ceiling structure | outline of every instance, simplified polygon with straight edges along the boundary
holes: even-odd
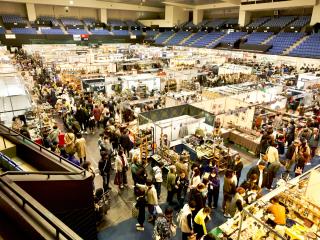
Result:
[[[130,4],[139,5],[153,7],[164,7],[166,3],[175,4],[192,5],[190,6],[203,5],[216,3],[221,1],[217,0],[162,0],[126,0],[128,1],[122,0],[98,0],[101,1],[109,2],[120,3]]]

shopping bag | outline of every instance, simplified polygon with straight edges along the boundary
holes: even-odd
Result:
[[[157,206],[156,204],[155,209],[156,214],[162,214],[163,212],[160,206],[158,204]]]
[[[137,218],[139,213],[139,211],[136,207],[136,203],[133,203],[132,210],[132,216],[133,218]]]

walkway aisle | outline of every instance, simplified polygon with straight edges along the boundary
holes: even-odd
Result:
[[[128,172],[128,187],[121,191],[113,184],[114,176],[114,171],[111,176],[111,208],[104,220],[98,228],[99,233],[98,236],[98,240],[110,240],[108,239],[117,240],[151,240],[152,236],[153,226],[146,221],[145,224],[145,232],[137,232],[135,226],[137,222],[131,215],[131,211],[132,205],[135,200],[133,193],[133,183],[130,170]],[[87,159],[91,161],[95,169],[97,168],[99,159],[100,157],[97,142],[99,132],[97,131],[95,135],[86,135],[88,154]],[[213,210],[212,219],[208,224],[208,229],[211,229],[222,224],[226,220],[221,211],[222,195],[222,184],[220,188],[219,205],[218,209]],[[245,167],[242,174],[242,179],[245,177],[248,170],[251,166],[252,161],[256,162],[253,157],[243,152],[242,154],[240,149],[235,149],[241,152],[240,153],[244,160]],[[166,205],[166,190],[164,186],[162,186],[162,192],[160,201],[160,205],[164,211]],[[95,180],[95,185],[97,189],[102,186],[102,180],[101,176],[97,174]],[[174,239],[181,239],[181,233],[178,228],[177,235]],[[223,176],[221,176],[221,182],[223,182]]]

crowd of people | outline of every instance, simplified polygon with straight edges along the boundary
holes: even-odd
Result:
[[[157,240],[169,240],[175,235],[176,227],[180,228],[183,240],[198,239],[206,240],[215,239],[213,235],[208,233],[206,225],[212,218],[213,214],[218,208],[220,187],[223,193],[222,210],[226,218],[232,217],[246,206],[262,196],[264,188],[271,190],[281,168],[297,176],[303,173],[306,166],[312,162],[320,145],[319,132],[319,106],[313,109],[315,117],[308,120],[304,126],[293,120],[288,124],[282,121],[280,114],[269,124],[255,126],[263,132],[260,145],[261,160],[251,168],[242,182],[240,182],[244,165],[239,154],[230,159],[223,178],[219,176],[218,168],[214,159],[204,164],[195,163],[190,167],[188,162],[181,161],[174,165],[169,166],[169,172],[165,179],[163,175],[163,164],[156,165],[149,171],[141,160],[139,156],[131,153],[135,145],[134,140],[128,131],[126,123],[136,118],[131,111],[123,108],[120,97],[107,97],[103,94],[85,94],[71,86],[64,84],[60,79],[53,68],[49,71],[44,68],[40,59],[32,58],[22,51],[16,52],[16,58],[23,70],[28,71],[33,75],[36,82],[34,91],[38,96],[40,102],[48,102],[56,112],[62,123],[62,127],[56,123],[44,137],[44,146],[64,157],[77,166],[81,166],[92,173],[94,179],[96,172],[91,165],[91,161],[87,157],[86,135],[101,132],[97,141],[101,157],[98,163],[99,172],[102,177],[104,191],[111,190],[111,177],[114,169],[114,183],[121,190],[129,186],[128,176],[130,171],[134,186],[134,192],[136,199],[135,207],[138,212],[136,230],[144,231],[146,207],[149,213],[148,222],[154,224],[153,238]],[[19,118],[15,118],[12,126],[14,130],[22,132],[27,135],[27,125]],[[166,185],[166,201],[168,205],[163,212],[159,205],[162,193],[161,188]],[[59,134],[64,131],[63,144],[59,144]],[[174,217],[174,210],[179,212],[176,220]],[[295,71],[288,67],[287,71]]]

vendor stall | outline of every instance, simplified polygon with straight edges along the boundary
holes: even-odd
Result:
[[[278,183],[278,188],[267,194],[252,204],[246,207],[232,218],[222,225],[211,231],[220,239],[296,239],[300,240],[309,239],[319,239],[320,235],[320,201],[318,192],[320,181],[320,167],[318,166],[309,171],[287,182],[282,178]],[[269,201],[273,202],[275,196],[280,205],[286,207],[285,224],[278,224],[272,213]]]

